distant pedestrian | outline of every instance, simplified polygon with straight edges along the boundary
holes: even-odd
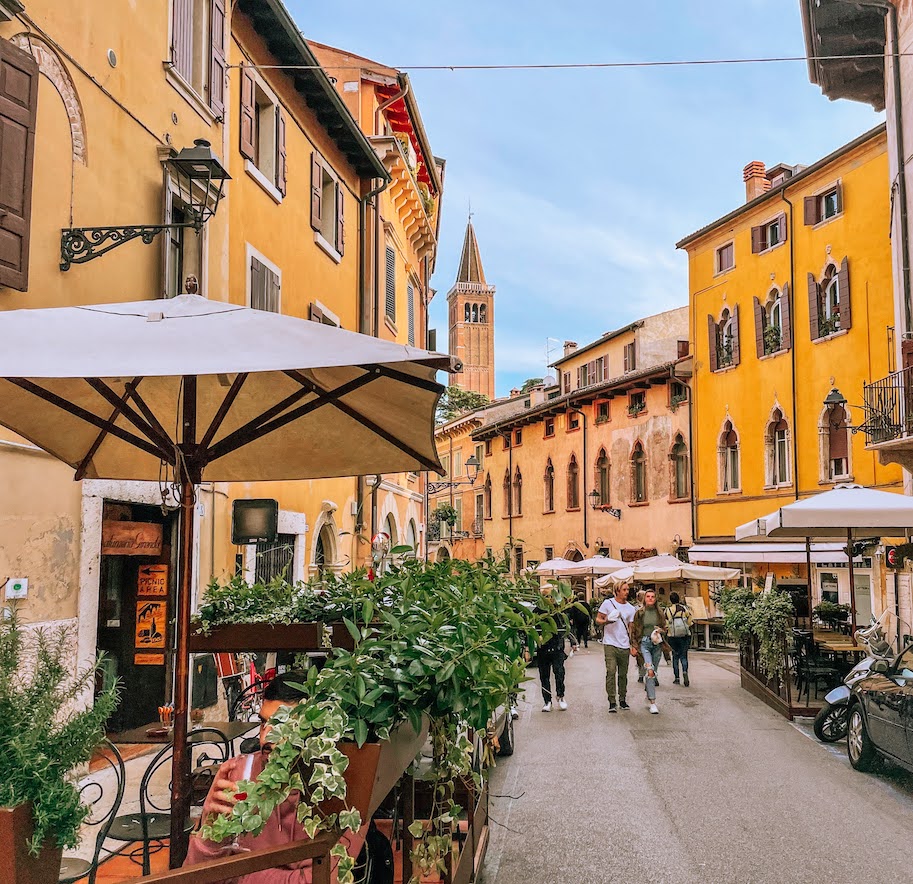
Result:
[[[588,610],[584,611],[575,605],[570,612],[570,618],[578,644],[583,643],[584,648],[588,648],[588,642],[591,625],[591,618]],[[578,605],[586,606],[585,598],[582,594],[578,594],[577,601]]]
[[[677,592],[671,592],[670,597],[670,605],[666,612],[666,617],[668,625],[667,640],[672,650],[672,663],[674,675],[674,684],[680,684],[680,672],[685,687],[689,686],[688,653],[691,641],[691,631],[693,623],[693,617],[687,606],[681,603],[680,597]]]
[[[638,672],[638,683],[643,683],[644,681],[646,669],[643,658],[638,647],[636,655],[636,661]],[[645,592],[642,588],[636,592],[635,610],[639,610],[643,607]]]
[[[662,610],[658,605],[655,590],[646,590],[644,598],[644,606],[637,610],[631,624],[631,655],[635,655],[638,646],[643,656],[646,671],[645,678],[645,687],[650,713],[657,714],[659,710],[656,704],[656,673],[662,653],[662,646],[666,630],[666,620]]]
[[[631,646],[629,627],[635,615],[635,608],[627,602],[629,587],[627,583],[622,583],[614,589],[614,598],[607,599],[600,607],[596,616],[596,625],[603,628],[603,641],[606,672],[606,690],[610,713],[617,712],[618,704],[623,711],[629,708],[626,699],[627,683]]]
[[[565,699],[565,641],[570,640],[572,655],[578,645],[573,633],[569,633],[569,625],[565,614],[555,614],[555,620],[558,630],[551,638],[539,645],[537,652],[537,660],[543,703],[542,712],[552,712],[551,674],[554,674],[555,691],[558,707],[561,711],[567,710],[568,705]],[[549,597],[551,590],[546,585],[542,591],[544,596]],[[543,608],[536,608],[541,613],[549,613]]]

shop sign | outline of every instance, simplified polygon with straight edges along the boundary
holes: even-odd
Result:
[[[138,600],[136,612],[135,635],[135,641],[134,645],[137,650],[154,649],[165,649],[166,609],[166,601]]]
[[[155,523],[104,520],[102,524],[102,545],[101,554],[106,555],[130,555],[157,556],[161,555],[163,538],[163,525]]]
[[[167,597],[168,591],[168,582],[169,566],[165,564],[140,565],[137,581],[137,596],[142,597]]]
[[[634,562],[645,558],[652,557],[657,555],[657,551],[655,548],[651,549],[642,548],[638,549],[621,549],[621,560],[625,562]]]
[[[165,655],[162,653],[138,653],[140,652],[134,654],[134,665],[138,666],[149,665],[163,666],[165,663]]]

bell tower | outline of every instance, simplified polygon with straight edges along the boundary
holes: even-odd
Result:
[[[491,400],[495,399],[494,330],[494,301],[495,287],[487,284],[483,269],[476,237],[470,216],[466,230],[457,279],[448,294],[449,353],[463,362],[463,370],[453,377],[452,384],[485,395]]]

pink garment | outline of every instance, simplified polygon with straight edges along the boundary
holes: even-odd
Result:
[[[297,820],[298,795],[294,795],[278,807],[268,820],[262,833],[257,836],[243,835],[237,840],[240,846],[253,850],[282,845],[298,840],[304,840],[308,837]],[[312,881],[311,859],[290,865],[261,871],[239,877],[227,878],[223,884],[308,884]],[[229,841],[218,843],[206,840],[195,832],[191,835],[187,857],[183,864],[185,868],[234,853],[227,848]],[[236,782],[240,779],[246,759],[243,755],[228,760],[220,768],[218,776]],[[357,856],[365,839],[368,826],[367,822],[357,833],[346,832],[341,839],[351,856]],[[256,753],[250,777],[255,778],[262,771],[265,761],[264,753]],[[332,865],[334,882],[336,863],[335,858]]]

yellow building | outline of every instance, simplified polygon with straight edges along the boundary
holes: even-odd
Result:
[[[30,0],[24,10],[0,4],[0,83],[0,168],[17,170],[0,183],[0,310],[168,297],[196,287],[202,295],[423,345],[435,247],[441,164],[432,157],[413,97],[396,123],[398,136],[361,125],[327,76],[280,0],[148,0],[139,4],[87,3],[76,19],[56,1]],[[85,661],[104,648],[126,687],[116,728],[150,722],[170,692],[170,633],[155,662],[138,663],[133,642],[140,566],[161,565],[173,598],[174,500],[156,483],[72,480],[72,472],[22,439],[0,432],[0,572],[29,580],[28,596],[19,607],[30,622],[65,621],[76,627],[78,656]],[[423,521],[419,478],[392,476],[373,484],[359,478],[250,485],[205,483],[199,490],[193,562],[197,588],[238,568],[264,578],[283,570],[295,579],[364,560],[366,547],[356,537],[389,517],[406,538]],[[84,226],[183,223],[189,219],[188,197],[174,177],[169,158],[196,139],[205,139],[231,177],[215,215],[201,231],[173,226],[148,244],[130,241],[97,258],[62,269],[61,231]],[[280,503],[279,543],[238,549],[230,544],[231,501],[238,497],[272,497]],[[112,539],[124,522],[137,523],[156,555],[129,555]],[[386,311],[386,288],[395,284],[395,316]],[[422,154],[422,170],[410,164],[409,143]],[[391,268],[388,257],[390,241],[399,250]]]
[[[509,556],[514,570],[560,555],[577,560],[599,553],[632,560],[658,552],[669,553],[691,544],[689,408],[690,359],[687,353],[688,308],[682,307],[626,325],[583,347],[566,341],[564,356],[554,364],[559,382],[512,393],[511,398],[455,419],[438,430],[438,450],[442,460],[449,459],[451,473],[456,480],[471,454],[481,461],[480,475],[473,487],[441,492],[458,508],[457,539],[446,545],[450,555],[469,558],[486,551]],[[428,511],[434,513],[434,497]]]
[[[809,167],[751,163],[745,168],[746,204],[677,243],[688,252],[692,347],[695,359],[693,434],[697,543],[732,539],[736,527],[801,497],[848,482],[902,492],[901,469],[882,465],[850,427],[863,419],[844,402],[860,403],[865,380],[886,375],[892,358],[893,316],[885,128],[881,125]],[[881,575],[861,569],[857,582],[860,612],[873,607],[868,595],[874,583],[874,608],[879,609]],[[848,601],[846,562],[819,570],[821,584],[840,583],[840,601]]]

